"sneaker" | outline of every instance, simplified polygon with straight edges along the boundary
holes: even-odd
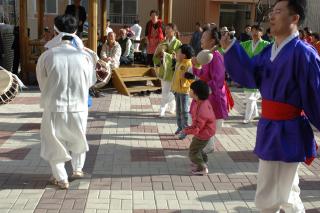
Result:
[[[84,177],[84,173],[81,171],[74,171],[71,177],[71,178],[76,179],[83,178]]]
[[[199,166],[191,162],[189,165],[190,171],[192,174],[192,171],[196,170],[198,167]]]
[[[178,135],[182,130],[178,128],[175,132],[175,133],[173,134]]]
[[[202,175],[207,175],[208,173],[208,168],[203,168],[205,169],[199,170],[198,169],[192,170],[192,174],[195,175],[204,176]]]
[[[187,135],[186,134],[181,132],[178,137],[180,139],[178,140],[182,140],[185,139]]]
[[[249,120],[243,120],[243,124],[248,124],[249,122]]]
[[[198,166],[198,165],[192,162],[191,161],[190,166],[192,169],[192,171],[196,169]]]

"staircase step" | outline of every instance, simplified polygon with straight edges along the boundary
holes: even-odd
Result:
[[[132,86],[134,87],[129,87],[127,88],[130,93],[145,91],[155,91],[161,89],[161,87],[151,86]]]
[[[125,82],[130,82],[143,81],[147,81],[160,80],[156,77],[146,76],[141,76],[137,77],[122,77],[122,80]]]

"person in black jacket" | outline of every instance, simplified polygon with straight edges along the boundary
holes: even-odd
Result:
[[[240,38],[240,42],[244,42],[252,39],[251,36],[251,27],[250,25],[246,25],[245,30],[242,34],[241,32]]]
[[[20,54],[19,31],[19,26],[15,26],[14,28],[13,35],[14,33],[14,38],[11,49],[14,50],[14,58],[13,62],[12,73],[18,75],[20,62]]]
[[[86,11],[84,7],[80,5],[81,0],[74,0],[74,4],[70,5],[68,5],[66,9],[65,14],[68,14],[73,16],[76,17],[76,18],[78,22],[78,26],[77,35],[80,37],[82,37],[83,27],[84,23],[86,20],[87,16]]]

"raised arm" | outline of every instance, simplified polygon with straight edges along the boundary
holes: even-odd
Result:
[[[249,57],[245,51],[236,40],[230,40],[229,35],[224,35],[221,40],[221,44],[223,49],[225,49],[224,58],[224,62],[226,70],[231,76],[232,80],[248,88],[258,88],[257,82],[258,78],[258,63],[260,59],[260,55],[256,56],[251,59]]]
[[[224,61],[227,72],[229,73],[232,79],[233,80],[238,83],[248,88],[258,88],[257,82],[258,78],[258,62],[260,58],[260,54],[250,59],[249,57],[243,48],[236,42],[232,45],[232,46],[224,55]]]

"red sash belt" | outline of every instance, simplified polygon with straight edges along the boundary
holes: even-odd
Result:
[[[262,117],[269,120],[290,120],[298,117],[302,115],[302,109],[296,108],[295,106],[288,104],[278,102],[262,99]]]

